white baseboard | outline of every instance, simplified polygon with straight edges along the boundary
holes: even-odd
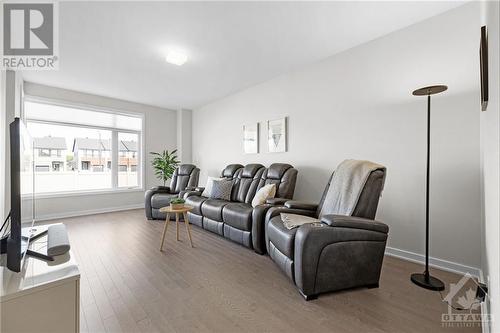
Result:
[[[481,270],[478,268],[465,265],[458,263],[453,262],[438,258],[429,257],[429,266],[443,270],[459,274],[463,274],[468,273],[477,278],[481,278]],[[425,265],[425,255],[420,254],[404,250],[388,247],[387,246],[385,253],[386,255]]]
[[[57,219],[74,217],[81,216],[98,214],[114,212],[128,210],[144,208],[144,204],[143,203],[139,204],[129,205],[124,206],[112,207],[108,207],[104,208],[87,210],[77,211],[72,211],[50,214],[36,215],[36,221],[44,221]]]

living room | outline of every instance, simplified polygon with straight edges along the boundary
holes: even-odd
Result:
[[[499,51],[499,2],[490,1],[187,2],[100,2],[45,1],[31,8],[28,3],[2,2],[4,24],[0,96],[2,148],[0,154],[2,269],[1,332],[166,332],[301,331],[370,332],[498,332],[500,276],[499,179],[500,166]]]

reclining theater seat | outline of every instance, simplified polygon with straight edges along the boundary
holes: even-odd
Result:
[[[186,192],[183,197],[186,201],[187,205],[193,206],[192,211],[188,212],[188,216],[190,223],[194,224],[200,227],[203,227],[203,217],[201,209],[202,205],[209,198],[201,196],[204,188],[198,188],[198,189],[191,191]],[[224,178],[236,181],[243,168],[243,165],[237,164],[230,164],[223,169],[221,173],[221,178]]]
[[[219,234],[251,248],[251,237],[250,233],[251,227],[251,215],[252,209],[251,202],[256,192],[265,167],[260,164],[248,164],[240,172],[233,185],[231,197],[231,201],[227,201],[215,199],[208,199],[202,205],[201,209],[203,217],[203,228]],[[232,228],[223,224],[230,221],[236,226]],[[228,211],[224,208],[228,205],[232,205]],[[223,214],[223,210],[225,210],[226,214]]]
[[[174,172],[171,179],[170,186],[166,187],[161,186],[150,189],[145,194],[145,209],[147,220],[158,219],[166,219],[166,214],[159,211],[160,208],[168,206],[172,198],[177,197],[181,193],[187,189],[193,189],[198,185],[199,173],[200,170],[194,165],[190,164],[181,164]]]
[[[265,253],[264,230],[264,220],[266,211],[274,205],[268,204],[260,205],[254,208],[251,203],[257,191],[265,185],[275,183],[277,190],[276,197],[287,198],[281,200],[285,201],[293,197],[297,174],[297,170],[287,164],[273,164],[267,169],[259,164],[250,164],[232,173],[226,172],[229,166],[223,171],[223,175],[234,180],[231,197],[231,201],[218,200],[206,198],[192,192],[185,196],[187,204],[195,207],[188,215],[191,222],[231,240],[250,248],[256,249],[254,243],[258,248],[257,253]]]
[[[276,194],[274,198],[267,200],[267,204],[257,206],[253,209],[252,216],[252,242],[253,248],[258,254],[266,254],[265,235],[265,215],[268,210],[276,205],[284,204],[287,201],[293,198],[298,171],[289,164],[275,163],[270,166],[263,174],[259,185],[259,189],[265,185],[270,184],[276,184]]]
[[[265,239],[268,252],[272,259],[296,285],[306,300],[314,298],[321,293],[362,286],[378,287],[379,279],[387,240],[388,226],[380,222],[374,221],[380,196],[385,178],[385,169],[377,169],[370,173],[353,212],[352,216],[338,215],[330,211],[322,211],[323,207],[329,207],[324,201],[329,191],[337,190],[330,187],[333,175],[326,187],[321,200],[319,204],[314,204],[291,201],[286,202],[284,206],[271,208],[267,211],[265,225],[266,230]],[[285,227],[281,219],[280,213],[286,213],[303,215],[319,219],[322,223],[306,224],[290,230]]]

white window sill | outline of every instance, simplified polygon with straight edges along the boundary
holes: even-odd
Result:
[[[109,189],[97,190],[81,191],[59,192],[43,193],[39,193],[35,194],[35,199],[56,198],[68,197],[87,196],[95,195],[118,194],[130,193],[141,192],[145,192],[144,188],[140,187],[134,188],[127,188]]]

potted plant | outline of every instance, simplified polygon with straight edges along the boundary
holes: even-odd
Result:
[[[152,161],[152,166],[153,166],[156,177],[162,181],[163,181],[163,186],[159,186],[160,189],[166,187],[166,183],[172,176],[175,170],[180,163],[177,159],[177,154],[176,156],[177,149],[170,152],[168,150],[164,150],[164,151],[160,153],[156,152],[150,152],[151,155],[155,156]]]
[[[184,207],[185,201],[184,199],[180,198],[174,198],[170,200],[170,203],[171,209],[182,209]]]

